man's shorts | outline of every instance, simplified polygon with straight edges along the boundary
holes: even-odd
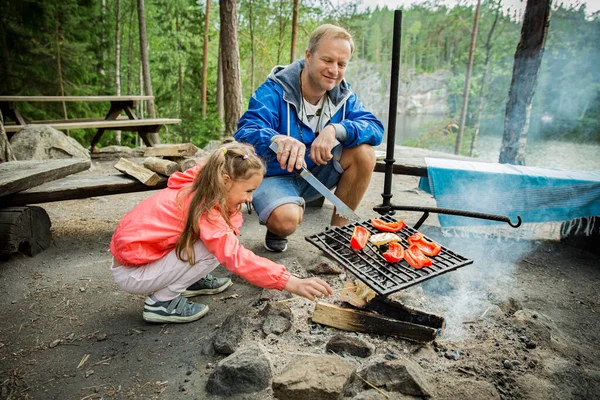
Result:
[[[274,209],[282,205],[291,203],[296,204],[304,208],[306,202],[310,202],[323,196],[310,185],[310,184],[297,174],[290,174],[265,177],[260,185],[253,193],[253,206],[257,213],[261,224],[266,224],[267,220]],[[344,171],[339,161],[343,150],[342,145],[338,145],[332,149],[333,158],[326,164],[313,167],[310,171],[313,175],[327,187],[331,189],[335,187],[339,181],[341,175]]]

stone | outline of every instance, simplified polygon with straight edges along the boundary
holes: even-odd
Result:
[[[272,333],[279,335],[287,331],[291,328],[293,315],[289,306],[287,303],[276,303],[270,303],[260,312],[264,317],[262,328],[265,335],[268,335]]]
[[[74,139],[46,125],[27,125],[16,133],[12,138],[10,144],[17,160],[35,160],[68,159],[73,158],[82,159],[90,159],[90,155],[88,151]]]
[[[337,334],[330,339],[326,346],[326,351],[341,355],[350,355],[363,358],[371,356],[374,351],[374,346],[355,337],[342,334]]]
[[[335,356],[307,355],[301,355],[295,357],[273,380],[272,388],[275,398],[289,400],[334,400],[341,399],[346,388],[349,384],[356,368],[352,363]]]
[[[407,359],[402,359],[391,361],[379,362],[366,367],[357,373],[358,375],[371,384],[380,388],[385,388],[389,391],[398,392],[408,395],[424,397],[430,397],[430,390],[427,383],[423,377],[424,373],[423,369],[417,364]],[[367,387],[366,382],[363,386]]]
[[[246,324],[244,319],[237,313],[229,315],[222,324],[214,338],[213,345],[216,352],[222,354],[229,355],[235,352],[242,338]]]
[[[481,400],[500,400],[500,396],[494,385],[486,381],[470,379],[463,379],[461,380],[449,380],[440,386],[436,387],[437,391],[434,396],[436,400],[454,400],[458,399]]]
[[[378,391],[373,389],[365,391],[359,393],[352,398],[352,400],[381,400],[385,399],[390,400],[415,400],[415,396],[409,396],[397,393],[386,393],[386,398]]]
[[[527,309],[516,311],[512,317],[511,321],[515,326],[515,330],[521,334],[525,333],[530,342],[534,342],[538,346],[550,346],[558,351],[565,347],[563,335],[557,325],[548,317],[535,311]],[[518,329],[522,326],[525,329]]]
[[[259,344],[253,344],[253,345],[239,349],[234,353],[222,360],[218,362],[211,374],[209,375],[206,386],[206,391],[214,395],[225,396],[229,396],[246,393],[252,393],[260,391],[268,387],[272,378],[272,367],[271,362],[264,348]]]
[[[324,261],[322,262],[317,262],[310,266],[305,268],[307,272],[312,274],[319,275],[341,275],[344,271],[339,267],[330,262]]]
[[[514,298],[510,297],[500,304],[499,305],[500,309],[505,313],[509,315],[512,315],[523,308],[520,302]]]

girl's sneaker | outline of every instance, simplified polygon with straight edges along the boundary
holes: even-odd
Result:
[[[192,297],[205,294],[214,294],[221,293],[233,284],[230,278],[218,278],[208,273],[207,276],[199,280],[186,289],[180,296],[187,297]]]
[[[143,319],[148,322],[165,323],[184,323],[197,320],[204,316],[209,310],[208,306],[203,304],[190,302],[185,297],[179,296],[169,301],[162,302],[152,300],[149,295],[145,301],[143,315]]]

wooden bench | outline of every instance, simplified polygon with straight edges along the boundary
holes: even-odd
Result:
[[[0,96],[0,106],[4,119],[5,131],[9,137],[19,130],[28,125],[47,125],[58,130],[83,129],[98,129],[91,142],[91,150],[94,151],[105,130],[133,131],[138,133],[146,146],[150,147],[154,144],[148,139],[148,134],[157,133],[162,126],[181,123],[180,119],[161,118],[149,119],[139,119],[133,112],[137,101],[148,101],[153,100],[154,96]],[[110,107],[104,119],[96,118],[87,118],[68,120],[30,121],[21,114],[17,105],[23,102],[86,102],[88,101],[99,101],[110,102]],[[123,111],[128,119],[119,119]]]

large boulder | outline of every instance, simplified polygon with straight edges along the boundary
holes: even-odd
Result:
[[[49,126],[45,125],[27,125],[16,133],[12,138],[10,144],[17,160],[40,160],[76,158],[81,159],[90,159],[89,152],[75,140],[61,132],[56,130]]]

